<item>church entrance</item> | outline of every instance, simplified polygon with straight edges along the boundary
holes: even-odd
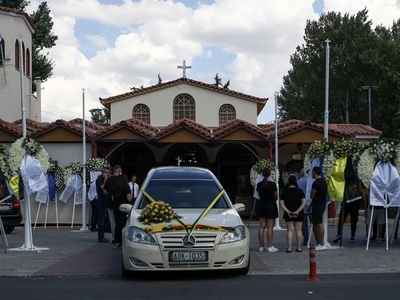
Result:
[[[164,165],[171,166],[178,166],[176,165],[185,166],[195,166],[200,167],[207,168],[208,162],[207,155],[203,149],[199,145],[190,143],[191,144],[185,144],[177,144],[170,149],[167,153],[164,160]]]
[[[128,143],[115,150],[110,159],[111,166],[120,165],[122,168],[124,173],[128,176],[128,181],[133,174],[137,175],[137,182],[140,186],[146,176],[149,170],[156,166],[156,160],[151,150],[145,145],[141,143]]]

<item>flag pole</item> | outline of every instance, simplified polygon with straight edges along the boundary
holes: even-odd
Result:
[[[83,114],[83,138],[82,136],[83,157],[82,188],[82,226],[80,230],[85,232],[89,231],[87,227],[86,216],[86,200],[87,196],[86,177],[86,134],[85,113],[85,90],[83,87],[82,92]]]
[[[38,248],[33,245],[33,241],[31,220],[30,199],[30,195],[28,195],[24,188],[24,243],[21,247],[9,249],[9,250],[24,251],[31,251],[48,250],[48,248]],[[22,34],[21,34],[18,42],[19,48],[19,56],[20,86],[21,108],[22,130],[22,137],[26,138],[27,134],[26,125],[25,102],[24,79],[23,49],[22,48]]]
[[[275,179],[277,188],[278,198],[279,196],[279,177],[278,158],[278,150],[279,146],[278,141],[278,126],[277,107],[277,100],[278,92],[275,92],[274,96],[275,100]],[[276,204],[277,206],[278,212],[278,216],[275,220],[275,223],[274,230],[281,230],[282,228],[280,227],[279,218],[279,202],[278,200]]]

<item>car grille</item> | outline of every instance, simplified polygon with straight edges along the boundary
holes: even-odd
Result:
[[[187,234],[180,232],[178,233],[164,233],[160,235],[161,240],[163,249],[167,250],[176,249],[189,249],[184,247],[182,243],[182,238]],[[198,233],[193,234],[196,240],[195,245],[191,249],[195,249],[214,250],[215,246],[217,235],[216,233]]]

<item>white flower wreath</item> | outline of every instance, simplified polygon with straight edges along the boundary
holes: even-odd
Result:
[[[7,181],[9,181],[12,177],[14,174],[14,173],[11,169],[9,162],[10,158],[10,155],[8,151],[5,146],[6,145],[0,145],[0,168],[4,175]]]
[[[275,172],[275,164],[268,159],[261,159],[254,165],[253,166],[250,171],[250,181],[252,186],[255,186],[258,176],[263,170],[267,168],[270,169],[271,173],[271,179],[274,180],[275,180],[276,175]]]
[[[47,152],[42,145],[32,138],[26,137],[28,138],[21,138],[15,141],[12,145],[10,151],[10,166],[13,171],[17,171],[20,167],[24,156],[26,152],[33,156],[40,162],[43,172],[46,173],[49,167],[49,156]]]
[[[71,164],[64,168],[64,183],[66,186],[72,174],[73,175],[80,175],[82,176],[83,167],[82,164],[78,163],[69,163]]]
[[[371,180],[372,180],[373,173],[376,163],[376,157],[373,153],[371,149],[367,149],[361,154],[357,167],[357,173],[358,177],[362,183],[366,188],[369,188]]]

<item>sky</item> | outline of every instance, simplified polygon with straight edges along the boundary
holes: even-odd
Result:
[[[54,63],[53,76],[42,84],[42,122],[52,122],[58,119],[70,120],[76,118],[90,119],[89,109],[102,107],[98,98],[106,98],[128,92],[133,87],[147,87],[157,83],[159,73],[163,83],[183,77],[181,66],[184,60],[191,69],[186,70],[186,78],[212,84],[217,73],[224,85],[229,79],[231,90],[270,100],[257,118],[258,125],[275,121],[275,105],[274,94],[283,86],[283,78],[291,68],[290,56],[294,54],[297,46],[303,44],[304,29],[307,20],[318,20],[321,14],[332,11],[354,15],[366,7],[374,26],[379,25],[390,27],[400,16],[400,0],[206,0],[46,0],[54,22],[53,33],[58,36],[57,45],[47,51]],[[37,9],[41,0],[32,0],[26,11],[30,14]]]

